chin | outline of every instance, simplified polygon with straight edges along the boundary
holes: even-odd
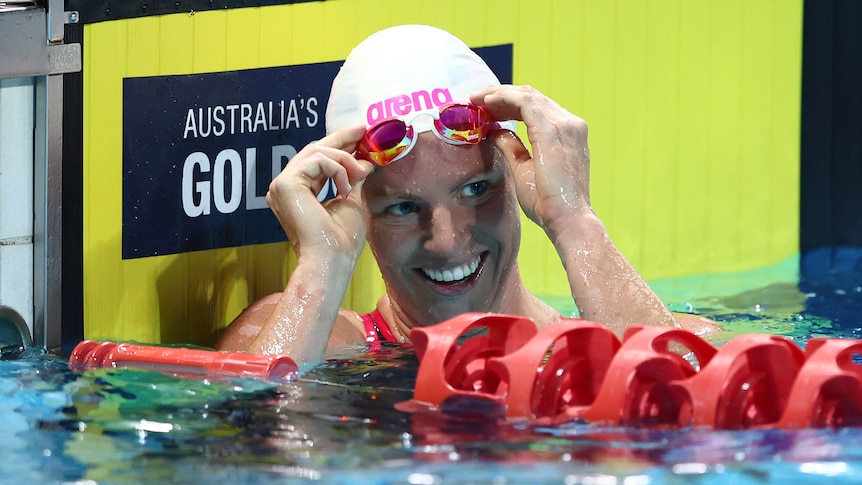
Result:
[[[447,302],[438,302],[425,310],[429,318],[429,325],[434,325],[466,313],[477,312],[483,313],[492,311],[490,305],[462,304],[454,304],[451,301]]]

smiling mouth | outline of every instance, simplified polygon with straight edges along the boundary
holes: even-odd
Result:
[[[482,255],[478,255],[466,263],[454,267],[445,269],[427,268],[422,268],[422,272],[430,279],[439,283],[456,283],[467,279],[477,273],[481,263]]]

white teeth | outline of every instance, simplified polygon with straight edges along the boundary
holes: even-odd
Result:
[[[440,282],[449,282],[461,280],[472,275],[478,268],[481,259],[477,256],[472,260],[467,263],[461,265],[450,269],[442,270],[423,268],[423,272],[431,279]]]

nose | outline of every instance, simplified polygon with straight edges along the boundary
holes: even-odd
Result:
[[[469,227],[470,221],[465,218],[466,215],[454,209],[446,207],[436,207],[432,210],[429,225],[428,236],[423,247],[430,252],[445,255],[452,255],[457,254],[466,246],[471,234]]]

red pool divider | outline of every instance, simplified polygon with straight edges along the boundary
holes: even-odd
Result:
[[[410,334],[417,356],[422,363],[417,373],[417,382],[422,382],[423,386],[416,386],[414,394],[415,401],[439,404],[450,396],[465,395],[495,399],[503,390],[499,389],[500,379],[496,375],[484,371],[488,359],[508,354],[523,345],[537,333],[536,324],[530,319],[521,317],[486,313],[468,313],[434,326],[413,329]],[[463,345],[458,345],[456,340],[462,335],[479,328],[488,328],[488,334],[475,336]]]
[[[298,366],[290,357],[283,356],[222,352],[209,350],[106,342],[97,342],[88,340],[78,344],[70,355],[69,364],[73,370],[81,370],[99,368],[143,368],[184,375],[197,375],[211,378],[242,377],[275,380],[288,380],[298,376]]]
[[[814,338],[807,343],[805,354],[805,362],[796,377],[796,383],[787,399],[792,403],[779,421],[779,426],[787,428],[820,427],[862,426],[862,364],[853,361],[862,355],[862,340]]]
[[[718,349],[689,331],[659,327],[633,327],[627,330],[621,343],[609,329],[593,322],[568,319],[537,331],[534,321],[523,317],[484,313],[468,313],[431,327],[414,329],[411,334],[420,362],[413,399],[398,408],[468,412],[471,399],[478,405],[497,404],[508,419],[540,423],[557,423],[577,419],[608,426],[661,427],[695,426],[728,429],[862,426],[862,361],[862,340],[811,339],[805,352],[794,343],[776,335],[740,335]],[[474,335],[479,328],[488,330],[484,335]]]
[[[579,321],[572,323],[565,321],[546,328],[520,348],[506,355],[490,359],[487,366],[488,373],[495,375],[506,395],[508,417],[516,418],[521,417],[551,422],[570,419],[565,414],[568,409],[579,409],[593,402],[600,388],[611,359],[620,347],[620,343],[616,336],[606,328],[590,322]]]

